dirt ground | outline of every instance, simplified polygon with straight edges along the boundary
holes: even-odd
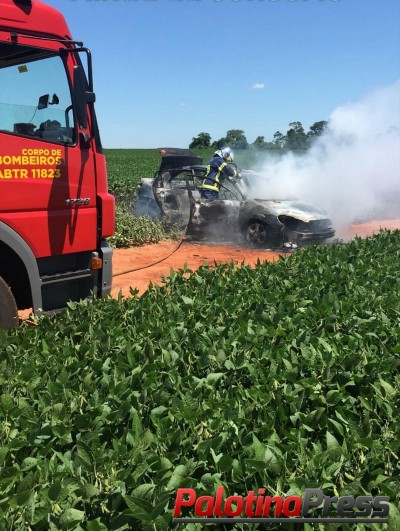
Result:
[[[116,296],[121,289],[123,295],[129,295],[129,286],[136,288],[141,295],[147,288],[150,281],[154,283],[162,283],[161,276],[168,276],[171,269],[178,270],[186,264],[193,271],[203,264],[226,263],[233,261],[239,264],[243,262],[249,265],[255,264],[257,260],[264,261],[271,261],[279,259],[279,253],[271,251],[250,249],[229,245],[208,245],[190,242],[185,240],[179,247],[179,242],[165,242],[157,244],[146,245],[142,247],[125,249],[118,249],[114,251],[113,268],[114,273],[112,295]],[[135,268],[140,268],[139,270],[120,275],[120,273]],[[150,265],[160,260],[163,262]]]
[[[115,250],[113,260],[113,284],[112,295],[116,297],[121,289],[123,296],[128,296],[130,286],[139,290],[139,294],[143,293],[147,288],[150,281],[154,283],[162,283],[161,276],[167,276],[171,268],[175,270],[182,268],[185,262],[190,269],[195,269],[205,263],[211,265],[215,263],[225,263],[233,261],[239,264],[243,262],[249,265],[254,265],[258,259],[262,261],[276,261],[281,253],[270,251],[245,248],[236,245],[208,245],[184,241],[179,247],[179,242],[152,244],[141,247]],[[345,239],[350,239],[357,235],[363,237],[379,232],[380,228],[395,229],[400,229],[400,219],[394,220],[376,220],[368,223],[353,225],[344,231],[340,236]],[[131,269],[138,269],[128,273],[120,274]]]
[[[248,265],[253,265],[258,261],[277,261],[281,253],[259,249],[244,248],[237,245],[207,245],[203,243],[184,242],[166,242],[125,249],[115,249],[113,257],[113,283],[112,296],[116,297],[121,290],[124,297],[129,295],[130,287],[137,289],[141,295],[147,288],[150,282],[162,284],[161,276],[168,276],[171,269],[177,270],[186,265],[193,270],[206,263],[211,266],[215,263],[226,263],[233,261],[239,264],[243,262]],[[400,219],[394,220],[377,220],[367,223],[349,226],[339,237],[345,239],[350,239],[356,235],[366,237],[378,232],[383,227],[391,230],[400,229]],[[24,310],[19,312],[20,319],[27,319],[32,310]]]

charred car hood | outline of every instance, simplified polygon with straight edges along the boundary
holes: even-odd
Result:
[[[260,214],[266,208],[270,214],[276,214],[276,216],[284,215],[292,217],[304,222],[308,222],[314,220],[320,220],[328,218],[327,213],[314,207],[300,201],[294,200],[278,200],[256,199],[245,199],[242,204],[242,208],[252,210],[259,210]]]

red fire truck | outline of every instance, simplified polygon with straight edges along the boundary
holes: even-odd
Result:
[[[102,297],[110,293],[112,273],[112,251],[105,239],[114,233],[114,197],[108,193],[106,167],[95,114],[91,56],[90,51],[80,42],[73,40],[62,13],[38,0],[0,0],[0,327],[11,327],[18,323],[17,309],[33,308],[35,312],[56,310],[64,307],[69,300],[75,301],[87,298],[92,293]]]

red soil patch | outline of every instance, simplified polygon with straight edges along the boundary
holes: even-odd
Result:
[[[400,219],[394,219],[392,220],[376,220],[360,224],[354,224],[349,227],[344,233],[349,237],[356,237],[354,236],[367,237],[379,233],[380,229],[396,230],[400,230]]]
[[[140,295],[146,290],[150,281],[154,283],[162,283],[161,276],[168,276],[171,269],[176,270],[181,269],[185,264],[193,270],[206,263],[211,266],[215,263],[227,263],[232,261],[238,264],[244,263],[248,265],[253,265],[258,261],[276,261],[281,253],[266,250],[250,249],[228,245],[207,245],[185,242],[177,249],[178,243],[163,242],[158,244],[145,245],[141,247],[115,250],[113,260],[113,274],[118,275],[113,278],[112,296],[116,296],[121,289],[123,295],[129,295],[129,286],[138,289]],[[122,275],[117,274],[133,269],[139,269]]]

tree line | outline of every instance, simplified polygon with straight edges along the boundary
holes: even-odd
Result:
[[[275,132],[272,140],[266,141],[264,136],[258,136],[252,144],[249,144],[243,130],[232,129],[227,131],[226,136],[213,142],[210,133],[202,132],[195,137],[193,137],[192,141],[189,145],[189,149],[208,148],[219,148],[228,145],[234,149],[243,149],[254,148],[264,150],[294,150],[307,150],[315,139],[323,134],[327,128],[328,122],[324,120],[316,122],[310,126],[309,131],[305,132],[302,123],[298,121],[289,123],[289,128],[285,135],[279,131]]]

